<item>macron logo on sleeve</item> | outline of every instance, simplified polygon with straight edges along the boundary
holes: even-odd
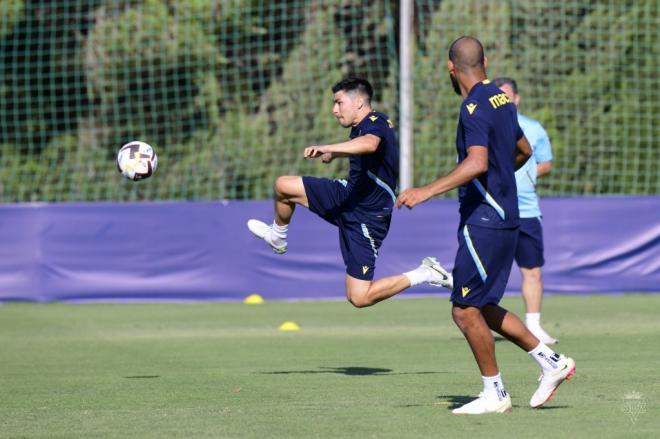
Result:
[[[470,115],[474,112],[477,106],[478,105],[474,103],[470,103],[466,105],[466,107]]]

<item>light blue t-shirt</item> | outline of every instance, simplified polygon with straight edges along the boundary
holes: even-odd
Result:
[[[524,115],[518,113],[518,121],[520,126],[531,146],[533,153],[529,159],[515,174],[518,193],[518,201],[520,216],[522,218],[529,218],[540,217],[541,215],[538,199],[535,189],[537,177],[537,163],[542,163],[552,160],[552,150],[548,135],[545,130],[539,122]]]

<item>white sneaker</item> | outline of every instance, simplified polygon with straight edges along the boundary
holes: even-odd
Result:
[[[538,408],[542,406],[552,398],[560,384],[575,374],[576,364],[573,359],[560,354],[557,363],[558,367],[552,371],[547,371],[543,373],[539,379],[540,383],[536,391],[532,396],[530,400],[530,406],[533,408]]]
[[[261,221],[254,219],[250,219],[247,223],[248,228],[256,237],[261,239],[265,241],[272,249],[274,253],[280,254],[284,254],[287,250],[287,244],[285,240],[283,244],[277,245],[273,243],[273,232],[271,226]]]
[[[543,344],[548,345],[558,344],[559,340],[552,337],[539,326],[529,326],[528,328],[537,339]]]
[[[435,257],[425,257],[422,262],[422,266],[428,267],[432,274],[431,280],[428,281],[429,284],[434,286],[447,288],[451,290],[453,289],[453,279],[450,273],[443,267],[439,263]]]
[[[494,413],[509,413],[512,409],[511,397],[507,394],[505,398],[501,400],[499,400],[492,398],[486,398],[484,393],[480,393],[478,398],[456,409],[452,410],[452,413],[458,415],[468,415]]]

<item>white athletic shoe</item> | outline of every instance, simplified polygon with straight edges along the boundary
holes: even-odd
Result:
[[[552,337],[539,326],[532,326],[528,328],[537,339],[543,344],[548,345],[558,344],[559,340]]]
[[[453,279],[450,273],[443,267],[439,263],[435,257],[425,257],[422,262],[422,266],[428,267],[432,274],[431,280],[428,281],[429,284],[434,286],[447,288],[451,290],[453,289]]]
[[[507,394],[505,398],[501,400],[494,399],[485,397],[484,393],[480,393],[478,398],[456,409],[452,410],[452,413],[458,415],[469,415],[493,413],[509,413],[512,409],[511,397]]]
[[[558,368],[551,371],[544,372],[539,379],[540,383],[536,391],[532,396],[530,400],[530,406],[533,408],[539,408],[551,399],[559,386],[563,382],[570,379],[575,373],[576,368],[576,364],[573,359],[560,354],[559,357],[559,361],[557,362]]]
[[[254,219],[250,219],[247,223],[247,227],[256,237],[261,239],[265,241],[272,249],[274,253],[280,254],[284,254],[287,250],[287,245],[286,241],[280,245],[275,245],[273,242],[273,232],[271,226],[261,221]]]

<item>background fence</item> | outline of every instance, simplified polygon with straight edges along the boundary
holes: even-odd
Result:
[[[0,202],[36,201],[261,199],[270,197],[272,181],[276,175],[296,173],[344,176],[347,163],[338,160],[330,165],[305,162],[300,151],[308,144],[340,141],[348,135],[331,116],[331,84],[348,74],[365,75],[377,88],[375,107],[398,120],[398,1],[290,0],[265,1],[247,0],[42,1],[0,0]],[[483,40],[490,63],[489,76],[506,75],[517,78],[523,100],[521,111],[541,121],[549,131],[555,154],[553,173],[539,181],[541,194],[659,194],[660,132],[660,7],[657,0],[621,1],[483,0],[415,1],[414,106],[414,183],[426,183],[455,166],[454,136],[459,100],[452,92],[445,69],[446,49],[455,37],[468,33]],[[135,138],[154,144],[159,154],[159,170],[151,180],[135,183],[119,177],[114,162],[118,146]]]

